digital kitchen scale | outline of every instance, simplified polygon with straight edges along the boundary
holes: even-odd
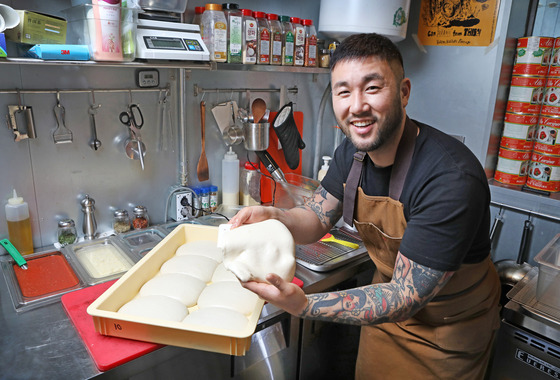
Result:
[[[199,25],[142,19],[138,19],[136,38],[136,58],[142,59],[175,60],[198,61],[209,61],[209,52],[202,39]]]

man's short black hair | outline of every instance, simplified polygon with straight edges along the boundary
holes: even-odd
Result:
[[[374,33],[367,34],[355,34],[348,37],[337,47],[332,56],[330,62],[330,69],[333,70],[337,64],[342,61],[361,60],[374,56],[384,60],[392,65],[397,63],[404,74],[404,68],[402,56],[398,48],[391,40],[384,36]]]

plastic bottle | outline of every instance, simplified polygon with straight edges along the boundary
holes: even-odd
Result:
[[[258,29],[256,21],[254,17],[252,17],[253,12],[249,9],[242,9],[243,18],[243,22],[242,55],[242,63],[247,64],[256,64],[257,59],[258,45],[257,37],[258,33]]]
[[[278,19],[278,15],[270,13],[266,15],[269,24],[270,32],[270,65],[282,65],[282,25]]]
[[[224,3],[222,6],[227,22],[228,33],[227,36],[227,62],[232,63],[242,63],[242,24],[243,16],[238,4],[234,3]]]
[[[318,173],[317,179],[319,180],[317,181],[322,181],[322,180],[325,176],[329,168],[329,162],[330,162],[332,158],[329,156],[324,156],[321,158],[325,161],[324,162],[321,168]]]
[[[192,21],[192,24],[198,25],[200,26],[201,24],[202,16],[205,10],[205,7],[201,6],[196,6],[195,9],[195,14]]]
[[[305,30],[302,24],[300,24],[300,19],[296,17],[292,17],[291,20],[293,26],[294,34],[294,66],[304,66],[305,60]]]
[[[304,66],[311,67],[317,67],[317,56],[318,58],[317,49],[317,33],[312,21],[313,20],[308,19],[304,19],[302,22],[305,28],[305,43]]]
[[[13,191],[13,197],[8,199],[8,202],[5,207],[6,217],[8,228],[8,233],[10,241],[22,255],[25,255],[33,253],[33,245],[32,234],[28,204],[24,200],[22,197],[18,197],[15,188]]]
[[[225,155],[222,161],[222,204],[228,206],[239,205],[239,161],[237,156],[230,145],[229,151]]]
[[[257,64],[270,64],[270,29],[269,24],[265,17],[265,12],[254,12],[254,16],[256,20],[258,28],[257,39],[258,37]]]
[[[293,27],[289,16],[280,16],[280,19],[282,27],[282,65],[288,66],[292,66],[294,63],[294,36]]]
[[[260,185],[261,175],[256,169],[258,163],[246,162],[241,170],[240,178],[240,204],[247,206],[259,205],[261,200],[260,197]]]
[[[203,40],[209,51],[211,61],[220,62],[227,62],[227,21],[223,12],[220,4],[209,3],[205,5],[205,10],[202,16],[201,23],[201,33]]]

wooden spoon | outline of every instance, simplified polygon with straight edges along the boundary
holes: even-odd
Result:
[[[205,181],[209,179],[209,172],[208,163],[205,151],[205,102],[201,101],[200,105],[201,117],[201,153],[197,167],[197,176],[199,181]]]
[[[254,123],[259,123],[265,114],[267,108],[266,104],[264,100],[260,98],[256,98],[253,102],[251,108],[252,113],[253,115]]]

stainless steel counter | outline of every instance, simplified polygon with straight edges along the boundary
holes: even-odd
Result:
[[[131,378],[138,379],[157,378],[163,375],[153,369],[164,363],[175,366],[185,361],[172,359],[188,355],[190,363],[199,363],[195,365],[185,364],[180,370],[183,378],[189,373],[197,374],[204,378],[220,378],[211,372],[223,366],[228,366],[235,361],[227,355],[170,346],[164,347],[106,372],[100,372],[95,365],[73,325],[67,316],[60,302],[24,312],[15,313],[6,284],[3,278],[0,282],[0,301],[1,305],[0,322],[2,329],[0,341],[0,377],[8,379],[84,379],[93,378],[114,379]],[[311,271],[298,264],[296,274],[304,283],[304,290],[308,293],[318,292],[331,288],[344,281],[364,272],[373,270],[373,264],[367,255],[330,272],[320,273]],[[263,310],[257,330],[284,312],[275,307],[267,304]],[[203,362],[205,369],[200,369]]]

